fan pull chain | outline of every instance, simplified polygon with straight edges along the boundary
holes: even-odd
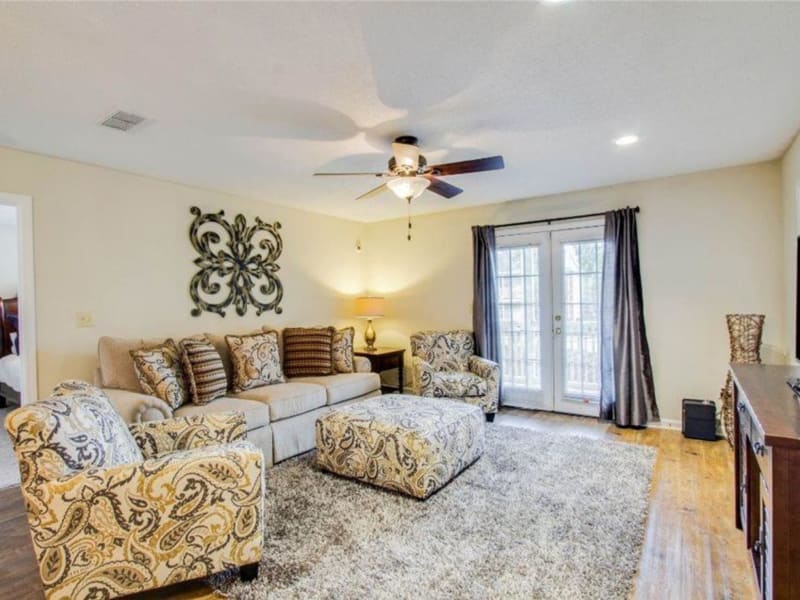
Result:
[[[409,197],[408,199],[407,197],[408,219],[408,227],[407,240],[411,242],[411,227],[412,229],[410,210],[411,201],[411,197]]]

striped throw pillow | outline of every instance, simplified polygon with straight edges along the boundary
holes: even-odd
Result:
[[[287,328],[283,330],[284,364],[284,372],[287,377],[321,376],[333,374],[332,350],[333,338],[335,331],[335,327],[317,327],[315,328]]]
[[[228,382],[220,354],[207,339],[188,338],[181,341],[182,355],[182,361],[192,403],[200,405],[207,404],[217,398],[224,396],[227,390]]]

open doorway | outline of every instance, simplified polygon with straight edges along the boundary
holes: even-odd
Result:
[[[0,407],[6,410],[37,400],[35,312],[33,254],[32,199],[28,196],[0,193]]]

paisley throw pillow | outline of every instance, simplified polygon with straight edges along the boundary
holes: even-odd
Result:
[[[354,327],[349,327],[337,331],[334,333],[332,345],[332,358],[334,370],[338,373],[351,373],[354,371],[353,348],[355,331]]]
[[[231,354],[233,370],[233,392],[237,393],[246,390],[272,384],[281,383],[285,381],[281,365],[278,343],[278,334],[274,331],[239,336],[227,335],[225,338]]]
[[[188,399],[187,389],[179,351],[173,339],[167,339],[162,345],[136,350],[130,352],[139,384],[145,393],[159,398],[175,409],[184,404]]]

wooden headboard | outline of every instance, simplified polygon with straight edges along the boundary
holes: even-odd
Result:
[[[19,336],[18,330],[18,298],[10,298],[0,299],[0,335],[0,357],[5,356],[12,353],[11,333],[15,333]],[[17,346],[19,349],[19,338],[17,336]]]

